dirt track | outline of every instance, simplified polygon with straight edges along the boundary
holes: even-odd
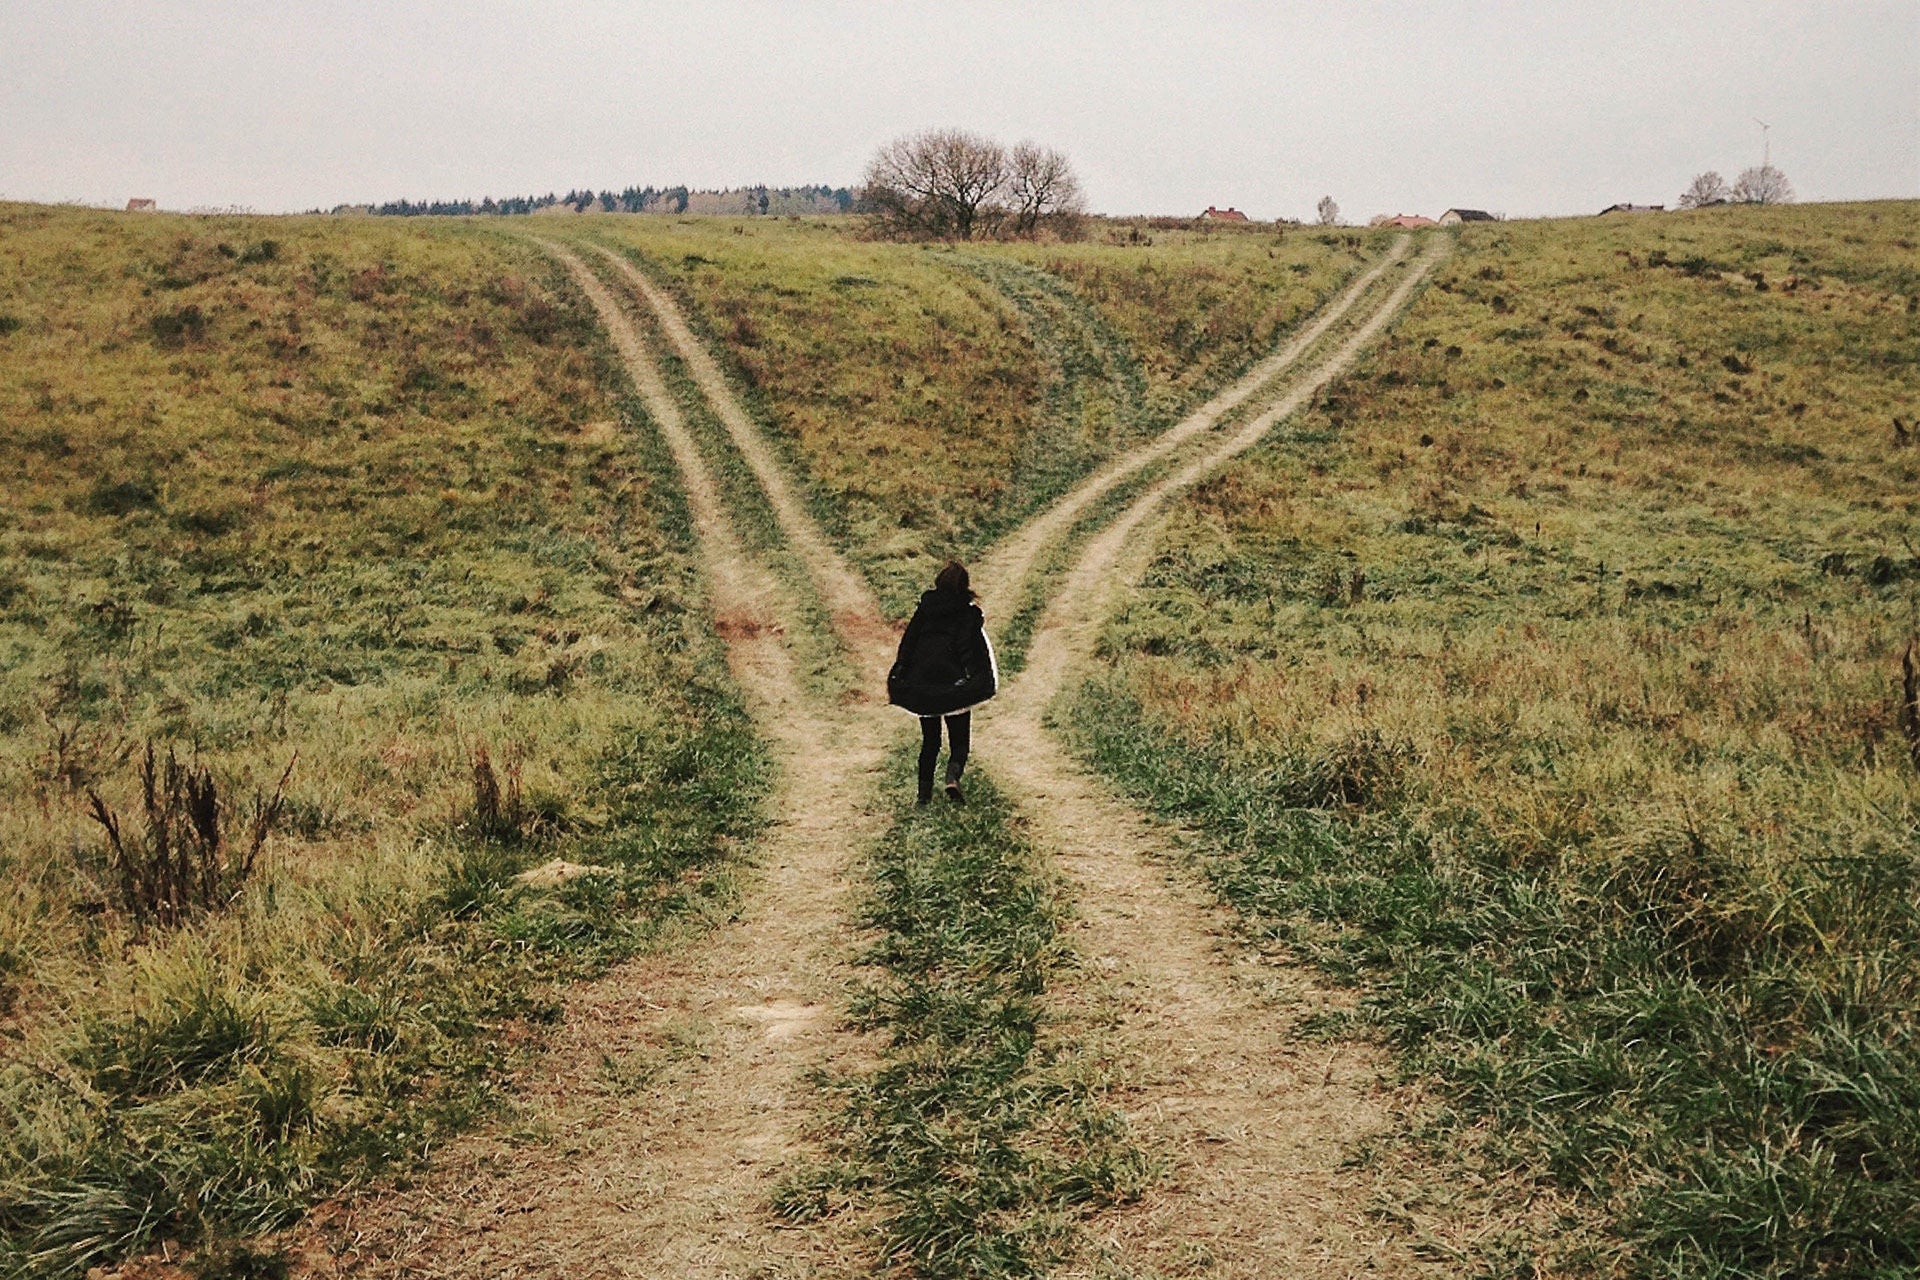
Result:
[[[1167,431],[1110,460],[1052,504],[1000,540],[976,568],[973,577],[982,596],[997,603],[1003,614],[1010,612],[1042,549],[1064,536],[1097,500],[1146,468],[1167,457],[1195,437],[1210,430],[1285,373],[1351,311],[1352,307],[1387,270],[1404,258],[1409,242],[1401,237],[1381,261],[1364,271],[1284,345]]]
[[[1130,1078],[1117,1097],[1151,1147],[1175,1162],[1170,1183],[1100,1223],[1097,1233],[1125,1265],[1165,1269],[1203,1249],[1212,1262],[1201,1274],[1224,1277],[1299,1277],[1418,1273],[1411,1255],[1366,1218],[1368,1189],[1361,1175],[1342,1166],[1355,1144],[1385,1127],[1390,1117],[1374,1056],[1353,1045],[1306,1045],[1289,1034],[1295,1013],[1330,998],[1305,972],[1256,967],[1250,982],[1230,943],[1225,915],[1175,863],[1168,838],[1073,761],[1043,724],[1044,714],[1094,640],[1113,603],[1133,580],[1152,543],[1152,519],[1172,496],[1253,445],[1355,360],[1399,310],[1437,259],[1431,252],[1410,268],[1353,334],[1306,372],[1273,389],[1279,398],[1240,428],[1206,444],[1142,494],[1080,550],[1043,615],[1022,673],[981,718],[989,765],[1030,816],[1040,846],[1052,851],[1075,887],[1081,922],[1075,945],[1117,998]],[[1259,986],[1287,988],[1292,1008],[1276,1005],[1260,993]]]
[[[783,773],[759,878],[739,921],[573,991],[564,1031],[521,1097],[545,1131],[527,1140],[496,1131],[458,1142],[415,1189],[318,1214],[303,1261],[308,1274],[487,1276],[827,1276],[869,1271],[851,1225],[820,1233],[778,1228],[764,1208],[770,1184],[799,1147],[809,1104],[803,1073],[859,1048],[838,1024],[852,941],[845,921],[850,860],[882,830],[875,775],[898,716],[871,702],[824,707],[801,689],[782,635],[798,618],[791,595],[742,546],[645,340],[611,290],[565,247],[548,245],[599,310],[676,462],[687,491],[717,629]],[[1117,1002],[1129,1079],[1116,1096],[1148,1143],[1171,1158],[1175,1178],[1138,1204],[1095,1223],[1095,1233],[1121,1264],[1219,1276],[1394,1274],[1413,1265],[1365,1222],[1363,1185],[1339,1166],[1353,1143],[1387,1122],[1375,1064],[1364,1052],[1290,1044],[1286,1013],[1237,976],[1225,917],[1167,858],[1168,838],[1078,768],[1041,721],[1151,542],[1151,520],[1178,491],[1253,444],[1360,354],[1408,297],[1435,257],[1404,267],[1405,238],[1282,350],[1174,429],[1113,462],[1011,536],[981,567],[988,604],[1016,600],[1037,557],[1102,495],[1157,461],[1176,465],[1079,550],[1040,623],[1025,670],[982,718],[982,752],[1074,885],[1082,921],[1076,945],[1100,979],[1069,998]],[[765,490],[788,543],[806,566],[868,688],[890,660],[892,637],[869,590],[818,530],[763,437],[668,296],[624,259],[608,252],[610,264],[652,313]],[[660,1064],[650,1082],[629,1092],[608,1088],[606,1058]],[[1366,297],[1365,321],[1303,374],[1291,372]],[[1267,969],[1261,980],[1318,999],[1307,976]],[[1216,440],[1205,433],[1249,403],[1266,407]],[[1394,269],[1406,277],[1377,299],[1368,292]]]
[[[891,662],[894,632],[884,624],[875,594],[826,538],[793,489],[760,428],[741,405],[713,357],[694,334],[672,297],[616,252],[600,251],[651,309],[664,334],[685,363],[695,383],[723,423],[735,448],[745,459],[766,496],[785,537],[803,561],[832,614],[836,630],[848,646],[868,689]]]

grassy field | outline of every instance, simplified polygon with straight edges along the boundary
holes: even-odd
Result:
[[[667,463],[584,305],[534,246],[495,223],[144,218],[12,205],[0,210],[0,451],[18,479],[0,503],[0,748],[5,870],[16,891],[0,918],[0,1010],[10,1034],[1,1075],[0,1219],[8,1269],[65,1274],[166,1241],[237,1241],[285,1224],[315,1198],[410,1158],[486,1111],[494,1082],[552,1014],[551,979],[588,973],[728,901],[730,850],[754,828],[763,782],[756,748],[701,615],[686,526]],[[1154,430],[1240,367],[1351,269],[1359,239],[1159,234],[1165,243],[937,250],[864,243],[837,223],[636,220],[593,224],[591,234],[642,252],[729,357],[834,528],[904,608],[936,555],[970,552],[1113,450]],[[138,795],[147,744],[218,786],[228,857],[240,861],[250,815],[288,780],[261,862],[178,913],[124,892],[96,794],[136,856],[158,845]],[[549,893],[514,888],[517,871],[554,855],[615,868]],[[727,473],[756,544],[769,555],[763,510],[732,468]],[[707,437],[714,429],[672,360],[668,372]]]
[[[1920,631],[1920,453],[1895,430],[1920,408],[1920,266],[1914,205],[1889,203],[1476,226],[1390,339],[1314,409],[1196,493],[1172,515],[1146,579],[1107,633],[1097,672],[1061,712],[1083,753],[1148,804],[1193,825],[1212,877],[1255,934],[1363,985],[1367,1023],[1401,1047],[1408,1072],[1441,1080],[1450,1107],[1431,1137],[1490,1175],[1537,1180],[1580,1208],[1579,1224],[1522,1226],[1479,1258],[1486,1271],[1693,1276],[1909,1275],[1920,1262],[1920,750],[1900,730],[1901,653]]]
[[[755,829],[762,777],[753,738],[704,622],[670,467],[621,385],[589,311],[530,248],[480,227],[307,219],[181,219],[0,206],[0,457],[10,477],[0,507],[0,850],[10,890],[1,913],[0,1214],[5,1270],[68,1274],[159,1241],[238,1237],[284,1224],[315,1196],[421,1152],[489,1106],[491,1084],[553,1012],[548,979],[588,972],[727,901],[731,849]],[[172,924],[146,921],[121,901],[89,792],[117,811],[129,847],[143,848],[135,768],[148,740],[208,770],[222,794],[229,844],[291,761],[283,812],[258,867],[228,904]],[[515,889],[514,872],[553,855],[614,869],[549,894]]]
[[[745,219],[594,219],[584,232],[631,251],[683,297],[806,483],[822,520],[895,611],[905,612],[945,556],[969,557],[1119,447],[1159,429],[1271,348],[1275,334],[1296,322],[1355,268],[1372,242],[1357,234],[1154,232],[1138,241],[1116,232],[1105,243],[952,247],[890,244],[860,239],[852,222]]]
[[[1415,1144],[1436,1202],[1476,1178],[1544,1193],[1461,1258],[1489,1275],[1895,1276],[1920,1268],[1920,749],[1902,731],[1899,659],[1920,625],[1920,262],[1914,205],[1888,203],[1475,226],[1383,346],[1265,444],[1175,506],[1150,569],[1060,716],[1081,752],[1145,805],[1188,824],[1205,868],[1254,936],[1359,986],[1361,1012],[1316,1030],[1386,1037],[1445,1100]],[[0,748],[0,1110],[0,1271],[68,1275],[166,1240],[226,1247],[289,1222],[317,1197],[409,1162],[492,1107],[500,1072],[538,1044],[563,981],[723,913],[766,786],[760,752],[706,621],[672,470],[585,305],[513,222],[138,217],[0,204]],[[828,529],[902,612],[944,555],[971,556],[1116,450],[1159,431],[1262,354],[1380,247],[1365,232],[1182,232],[1095,222],[1087,243],[942,247],[869,243],[843,220],[633,218],[537,226],[625,249],[680,295],[783,450]],[[870,1213],[896,1265],[926,1275],[1035,1275],[1075,1249],[1078,1216],[1144,1186],[1149,1170],[1101,1099],[1098,1062],[1049,1017],[1068,906],[1017,814],[982,783],[965,811],[904,809],[871,857],[872,982],[858,1013],[887,1043],[871,1073],[839,1082],[832,1158],[781,1191],[787,1214]],[[124,897],[92,796],[146,849],[137,770],[149,741],[215,780],[230,853],[292,765],[262,864],[174,923]],[[798,576],[740,465],[716,464],[751,547]],[[613,869],[549,892],[518,887],[516,873],[554,856]],[[721,436],[671,359],[663,363],[703,443]],[[825,688],[833,664],[818,636],[801,657]]]

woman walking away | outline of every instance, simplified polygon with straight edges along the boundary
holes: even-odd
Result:
[[[901,640],[897,658],[888,676],[888,701],[920,717],[923,741],[918,764],[918,804],[927,804],[932,796],[943,718],[947,729],[949,749],[945,791],[952,803],[964,802],[959,785],[970,749],[970,710],[995,695],[999,678],[992,649],[985,633],[983,615],[970,588],[967,571],[958,561],[950,561],[937,575],[934,588],[924,594]]]

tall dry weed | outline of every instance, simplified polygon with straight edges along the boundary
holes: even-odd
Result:
[[[87,792],[90,816],[105,832],[110,873],[120,908],[139,923],[171,927],[199,912],[223,910],[237,898],[254,871],[263,847],[281,817],[295,761],[290,759],[272,793],[253,796],[244,830],[237,843],[229,839],[229,816],[210,768],[199,764],[182,764],[171,746],[160,761],[153,741],[148,741],[138,770],[144,826],[138,832],[124,826],[118,813],[91,787]]]

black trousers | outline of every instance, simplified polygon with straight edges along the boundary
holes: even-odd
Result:
[[[941,716],[922,716],[920,720],[923,740],[918,762],[918,794],[921,801],[930,800],[933,791],[936,765],[941,739]],[[962,777],[970,746],[970,711],[944,717],[950,746],[946,775],[947,785],[957,784]]]

